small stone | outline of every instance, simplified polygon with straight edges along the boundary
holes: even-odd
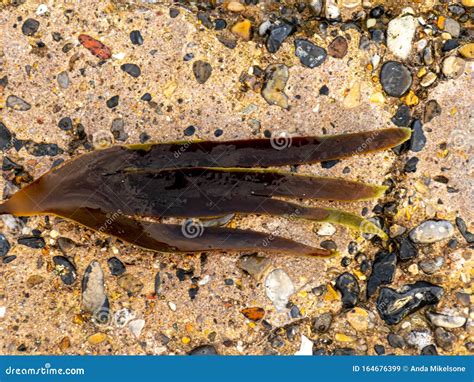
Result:
[[[184,131],[184,135],[187,136],[191,136],[195,134],[196,128],[193,126],[191,125],[187,127]]]
[[[68,131],[72,130],[73,126],[73,123],[70,117],[62,117],[58,123],[58,127],[62,130],[64,131]]]
[[[293,355],[298,356],[309,356],[313,355],[313,349],[314,343],[304,335],[301,335],[301,342],[299,350]]]
[[[453,50],[459,47],[459,41],[456,39],[449,39],[445,41],[442,46],[441,49],[442,52],[448,52]]]
[[[387,47],[395,56],[403,60],[408,58],[412,48],[412,41],[414,37],[418,23],[416,19],[411,15],[404,15],[391,20],[388,24],[387,33]]]
[[[440,106],[436,100],[429,100],[425,105],[425,107],[423,117],[423,122],[426,123],[430,122],[431,120],[440,115],[442,110]]]
[[[312,331],[315,333],[324,333],[328,331],[331,325],[332,321],[332,314],[330,313],[324,313],[314,318],[314,319],[312,323]]]
[[[331,251],[335,251],[337,248],[337,244],[332,240],[325,240],[321,242],[320,245],[323,248]]]
[[[407,261],[412,259],[418,256],[418,250],[408,238],[407,236],[403,236],[398,240],[399,244],[398,257],[401,261]]]
[[[31,109],[31,104],[30,104],[21,98],[17,96],[13,95],[11,95],[7,97],[6,103],[7,107],[17,111],[27,111]]]
[[[111,109],[117,107],[119,103],[119,95],[115,95],[106,101],[106,103],[107,107]]]
[[[18,239],[18,244],[26,246],[32,248],[37,249],[44,248],[46,244],[43,238],[39,236],[23,236]]]
[[[325,5],[325,15],[327,19],[332,20],[338,20],[340,17],[340,11],[338,6],[335,0],[326,0]]]
[[[448,331],[441,327],[437,327],[434,333],[435,335],[435,341],[438,346],[447,351],[452,350],[454,344],[456,340],[456,336],[452,333]]]
[[[351,109],[356,107],[360,105],[361,101],[361,83],[357,80],[352,86],[348,93],[344,99],[343,102],[343,106],[348,109]]]
[[[439,271],[442,266],[444,263],[444,258],[443,256],[439,256],[433,259],[424,260],[419,262],[419,266],[424,273],[429,274],[434,274]]]
[[[57,81],[59,86],[63,89],[67,89],[69,87],[70,83],[69,77],[67,72],[66,71],[62,71],[64,72],[59,73],[57,77]]]
[[[5,257],[8,253],[10,249],[10,244],[5,236],[1,233],[0,234],[0,257]]]
[[[409,149],[414,152],[419,152],[425,147],[426,143],[426,138],[424,134],[422,122],[418,119],[415,119],[412,124],[411,129],[412,129],[412,133],[411,137],[409,141]]]
[[[133,45],[143,45],[144,41],[143,36],[142,36],[140,31],[138,30],[134,30],[130,32],[130,39]]]
[[[55,265],[55,270],[60,276],[63,283],[67,285],[72,285],[75,281],[77,277],[77,273],[75,267],[69,259],[63,256],[54,256],[53,261]]]
[[[41,16],[46,15],[49,11],[48,6],[45,4],[40,4],[37,8],[35,13],[37,14],[35,15]]]
[[[364,309],[357,307],[356,307],[351,310],[346,315],[348,323],[357,331],[365,331],[368,329],[369,323],[369,313]]]
[[[452,329],[457,328],[464,326],[467,320],[465,317],[459,316],[455,316],[443,314],[432,312],[427,312],[426,315],[427,317],[434,326],[441,327],[448,329]]]
[[[474,59],[474,43],[468,43],[459,48],[458,53],[465,58],[470,59]]]
[[[131,76],[135,78],[137,78],[141,75],[141,71],[140,67],[135,64],[127,63],[121,65],[121,70],[125,72]]]
[[[266,296],[271,300],[278,311],[284,310],[288,302],[289,297],[295,292],[294,286],[291,280],[284,270],[280,269],[276,269],[269,274],[265,281]]]
[[[98,332],[88,337],[87,341],[92,345],[97,345],[103,342],[107,339],[107,335],[104,333]]]
[[[39,275],[32,275],[27,279],[26,283],[29,288],[31,288],[44,282],[44,277],[43,277]]]
[[[335,234],[336,230],[336,229],[333,224],[327,223],[322,223],[322,224],[317,231],[317,234],[320,236],[331,236]]]
[[[393,280],[396,268],[396,262],[397,258],[395,253],[390,253],[381,251],[376,254],[374,262],[372,267],[372,271],[370,276],[367,282],[367,296],[370,297],[376,292],[377,288],[381,285],[390,284]]]
[[[445,58],[442,65],[442,71],[444,75],[448,78],[455,79],[459,77],[463,74],[465,67],[465,62],[462,58],[455,56],[450,56],[446,58]]]
[[[314,68],[321,65],[325,60],[327,56],[326,50],[305,39],[296,39],[294,45],[295,43],[295,54],[300,60],[301,64],[305,66],[310,68]]]
[[[134,276],[130,274],[123,274],[118,280],[118,285],[123,289],[129,293],[131,295],[137,295],[143,288],[143,283],[138,279]]]
[[[227,8],[229,11],[238,13],[244,11],[246,6],[238,1],[231,1],[227,4]]]
[[[381,288],[379,296],[377,300],[377,309],[381,318],[388,324],[392,325],[400,323],[404,318],[425,306],[437,304],[444,293],[443,288],[424,281],[418,281],[413,284],[406,285],[398,292],[393,289],[386,287]]]
[[[432,72],[428,72],[427,74],[423,76],[422,80],[420,81],[420,85],[423,87],[427,87],[434,83],[435,82],[437,78],[436,74]]]
[[[116,257],[112,257],[107,260],[107,261],[111,274],[115,276],[120,276],[125,273],[126,269],[126,268],[122,261],[121,261]]]
[[[72,240],[66,237],[59,237],[57,241],[58,246],[62,253],[66,255],[67,254],[73,250],[76,246],[76,243]]]
[[[310,0],[310,6],[315,14],[318,15],[322,12],[323,6],[323,0]]]
[[[251,21],[247,19],[244,20],[239,22],[238,22],[232,26],[231,31],[234,35],[240,38],[245,41],[250,41],[250,40],[252,36],[252,28]]]
[[[137,320],[133,320],[128,323],[128,328],[137,339],[139,338],[143,329],[145,325],[145,320],[141,319],[135,319]]]
[[[406,345],[406,343],[404,339],[401,335],[393,333],[390,333],[387,337],[387,339],[391,347],[403,349]]]
[[[410,157],[406,162],[404,168],[404,172],[409,173],[413,173],[417,171],[417,165],[419,161],[419,158],[415,157]]]
[[[263,274],[267,271],[271,264],[271,260],[265,257],[255,254],[250,255],[245,255],[241,257],[238,261],[237,265],[251,276],[258,281],[260,280]]]
[[[357,280],[351,273],[345,272],[339,276],[336,280],[335,288],[342,294],[342,302],[343,308],[352,308],[358,303],[360,290]]]
[[[128,134],[125,132],[124,127],[124,120],[121,118],[117,118],[112,121],[111,131],[113,135],[115,140],[125,142],[128,138]]]
[[[464,220],[460,217],[456,217],[456,225],[461,234],[464,238],[469,244],[474,243],[474,234],[470,232],[467,230],[467,226]]]
[[[196,79],[199,84],[203,84],[208,80],[212,73],[212,69],[211,65],[207,62],[200,60],[198,60],[193,63],[193,72]]]
[[[61,351],[61,352],[65,352],[66,350],[70,348],[71,344],[69,337],[65,336],[67,337],[63,337],[59,343],[58,346]]]
[[[431,333],[428,329],[418,329],[416,330],[412,330],[407,336],[407,343],[412,346],[416,347],[420,350],[432,344],[433,340]]]
[[[411,240],[415,243],[420,243],[424,244],[433,243],[443,240],[447,239],[453,236],[454,232],[454,227],[449,221],[443,220],[436,221],[432,220],[427,220],[411,231],[409,235]]]
[[[392,122],[396,125],[400,127],[408,127],[410,124],[411,119],[411,115],[409,107],[405,105],[400,105],[397,109],[396,113],[395,114],[391,119]]]
[[[6,126],[1,122],[0,123],[0,150],[3,151],[8,150],[11,146],[12,136],[13,138],[12,134]]]
[[[369,14],[371,18],[380,19],[378,18],[382,17],[385,11],[383,5],[379,5],[381,6],[377,6],[371,9]]]
[[[451,18],[446,18],[444,22],[444,31],[448,33],[454,38],[460,37],[459,36],[461,29],[460,24],[455,20]]]
[[[266,43],[267,50],[271,53],[276,53],[279,49],[284,41],[294,32],[294,26],[284,20],[281,19],[276,21],[273,25],[270,26],[268,33],[268,37]]]
[[[461,0],[462,5],[466,6],[464,7],[470,7],[468,8],[474,7],[474,0]]]
[[[27,36],[32,36],[38,31],[40,24],[37,20],[31,18],[27,18],[22,25],[21,29],[23,34]]]
[[[175,8],[170,8],[169,13],[170,17],[172,18],[176,18],[180,13],[179,9]]]
[[[380,74],[380,81],[384,91],[390,96],[395,97],[400,97],[404,95],[410,88],[412,83],[412,76],[409,70],[404,65],[399,62],[393,61],[386,61],[382,67]]]
[[[82,281],[82,307],[85,311],[93,313],[96,318],[98,317],[100,321],[107,321],[109,314],[109,304],[106,294],[105,296],[104,276],[100,264],[96,261],[92,261],[86,269]]]
[[[227,26],[227,22],[223,19],[222,19],[219,18],[215,20],[214,25],[214,29],[217,30],[224,30]]]
[[[210,345],[202,345],[192,349],[188,354],[191,356],[203,356],[218,355],[218,354],[214,346]]]
[[[88,35],[82,34],[78,36],[79,42],[95,56],[102,60],[106,60],[112,57],[112,53],[110,49],[105,45],[101,42]]]
[[[333,57],[341,59],[342,58],[346,55],[348,48],[348,44],[347,40],[343,37],[342,36],[338,36],[332,41],[328,47],[328,54]]]
[[[271,64],[266,68],[265,73],[265,81],[262,90],[261,94],[268,104],[272,105],[276,105],[287,110],[288,106],[288,96],[284,92],[285,87],[289,77],[289,73],[287,65],[282,64]]]

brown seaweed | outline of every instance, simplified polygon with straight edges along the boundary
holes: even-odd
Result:
[[[117,146],[83,155],[52,170],[18,192],[0,206],[0,212],[24,216],[43,214],[53,214],[73,220],[83,225],[148,249],[171,252],[188,252],[210,250],[263,250],[304,254],[329,255],[329,251],[313,248],[282,238],[254,231],[196,226],[199,235],[183,231],[184,226],[147,221],[145,217],[156,219],[167,218],[203,218],[216,217],[231,213],[250,214],[262,214],[332,222],[345,225],[363,232],[371,232],[385,238],[384,232],[371,223],[355,215],[329,208],[304,206],[281,199],[314,199],[348,201],[365,200],[380,197],[385,189],[381,187],[342,179],[318,177],[270,170],[263,167],[310,163],[386,149],[400,144],[410,137],[410,129],[395,128],[336,136],[283,138],[285,142],[268,139],[246,140],[219,142],[203,141],[145,145]]]

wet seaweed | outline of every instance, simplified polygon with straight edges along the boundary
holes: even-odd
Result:
[[[258,250],[291,254],[329,256],[331,251],[311,247],[288,239],[255,231],[215,227],[205,227],[197,222],[187,220],[183,225],[159,222],[164,218],[212,218],[232,214],[260,214],[341,224],[364,233],[374,233],[385,239],[385,233],[374,224],[356,215],[330,208],[308,206],[292,202],[286,199],[334,200],[347,202],[379,198],[385,191],[384,187],[342,179],[302,175],[270,169],[268,167],[313,163],[383,150],[399,145],[410,137],[410,129],[392,128],[360,133],[320,137],[306,137],[226,141],[222,142],[206,141],[178,142],[159,144],[116,146],[82,155],[53,169],[22,189],[0,205],[0,214],[13,214],[19,216],[50,214],[67,218],[94,230],[110,235],[144,248],[164,252],[191,252],[215,250],[241,251]]]

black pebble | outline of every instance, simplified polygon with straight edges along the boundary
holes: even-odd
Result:
[[[186,62],[192,60],[194,58],[194,54],[192,53],[186,53],[183,58],[183,62],[184,61]]]
[[[23,236],[18,239],[18,244],[20,244],[28,247],[37,249],[45,247],[45,242],[43,238],[42,237],[34,236]]]
[[[392,122],[396,125],[400,127],[408,127],[410,124],[411,119],[411,115],[409,107],[405,105],[400,105],[397,110],[395,114],[391,119]]]
[[[470,232],[467,230],[467,226],[464,220],[460,217],[456,217],[455,221],[458,229],[464,238],[469,244],[474,243],[474,234]]]
[[[335,288],[342,293],[342,304],[344,308],[352,308],[358,303],[360,290],[357,280],[351,273],[345,272],[339,276],[336,280]]]
[[[434,355],[438,355],[438,354],[437,350],[435,346],[431,344],[426,346],[422,349],[420,354],[423,355],[433,356]]]
[[[5,150],[11,147],[12,134],[11,133],[5,125],[1,122],[0,123],[0,150]]]
[[[107,260],[107,261],[111,274],[115,276],[119,276],[125,273],[126,269],[126,268],[122,261],[120,260],[116,257],[112,257]]]
[[[186,136],[190,136],[194,135],[195,131],[196,130],[194,126],[191,125],[187,127],[184,131],[184,135]]]
[[[267,50],[271,53],[276,53],[281,46],[284,40],[294,32],[294,25],[290,24],[284,20],[279,20],[269,28],[269,34],[266,43]]]
[[[337,247],[336,243],[332,240],[325,240],[320,243],[320,245],[321,247],[328,250],[336,250],[337,248]]]
[[[151,137],[145,132],[144,132],[142,133],[141,133],[139,137],[140,143],[142,143],[142,144],[148,141]]]
[[[194,356],[199,356],[216,355],[218,354],[214,346],[210,345],[201,345],[191,350],[188,354]]]
[[[11,247],[10,244],[7,239],[4,235],[0,233],[0,257],[5,257],[8,253]]]
[[[57,265],[61,266],[63,268],[62,269],[59,275],[60,275],[62,282],[67,285],[72,285],[75,281],[77,277],[76,269],[75,267],[69,259],[63,256],[54,256],[53,258],[53,262]]]
[[[144,93],[141,98],[142,101],[144,101],[148,102],[152,100],[152,97],[150,93]]]
[[[411,242],[407,236],[403,236],[403,237],[398,238],[399,246],[398,254],[398,258],[402,261],[407,261],[412,259],[418,256],[418,251],[415,245]]]
[[[380,345],[378,344],[374,346],[374,349],[377,355],[381,355],[385,354],[385,349],[383,345]]]
[[[383,30],[379,29],[372,29],[370,32],[370,39],[375,42],[377,43],[381,43],[385,41],[385,33]]]
[[[450,39],[446,41],[445,42],[441,49],[443,52],[447,52],[457,48],[460,46],[459,41],[455,39]]]
[[[192,67],[194,75],[196,79],[199,84],[203,84],[208,80],[212,73],[212,66],[207,62],[200,60],[193,62],[193,67]]]
[[[112,108],[116,107],[119,103],[119,97],[117,94],[106,101],[106,104],[108,108]]]
[[[319,94],[321,95],[328,96],[329,94],[329,88],[325,85],[323,85],[319,90]]]
[[[7,256],[3,257],[3,263],[6,264],[10,263],[11,262],[17,258],[17,256],[15,255],[10,255],[12,256]]]
[[[73,125],[72,121],[70,117],[62,117],[58,123],[58,126],[61,130],[68,131],[72,129]]]
[[[21,29],[23,34],[27,36],[32,36],[36,33],[39,28],[40,24],[37,20],[29,18],[24,22]]]
[[[417,165],[419,161],[419,158],[415,157],[410,157],[412,158],[408,159],[406,163],[405,162],[404,171],[407,173],[413,173],[417,171]]]
[[[393,280],[396,268],[396,253],[389,253],[381,251],[375,255],[375,259],[372,267],[372,271],[370,276],[367,282],[367,296],[370,297],[374,294],[379,286],[385,284],[390,284]]]
[[[295,55],[299,58],[302,65],[310,68],[314,68],[320,66],[325,60],[327,56],[327,53],[325,49],[316,45],[308,40],[304,39],[296,39],[294,45],[295,43]]]
[[[383,89],[389,96],[396,97],[400,97],[406,93],[410,89],[412,82],[412,76],[410,72],[407,67],[399,62],[393,61],[388,61],[383,64],[380,74],[380,81]]]
[[[176,18],[180,13],[180,11],[178,9],[174,8],[170,8],[169,13],[170,17],[172,18]]]
[[[338,159],[334,159],[336,160],[332,160],[322,161],[321,163],[321,167],[324,169],[329,169],[333,167],[341,161]]]
[[[392,347],[401,349],[405,347],[406,345],[406,343],[404,339],[401,335],[394,333],[390,333],[387,337],[388,342]]]
[[[214,25],[215,30],[222,30],[226,28],[227,27],[227,23],[224,19],[220,19],[220,18],[215,20]]]
[[[400,323],[405,317],[428,305],[432,305],[437,304],[444,293],[444,289],[436,285],[423,281],[417,281],[416,283],[404,286],[399,293],[393,289],[386,287],[381,288],[379,296],[376,305],[380,316],[387,324],[392,325]]]
[[[122,70],[131,76],[135,78],[139,77],[141,73],[141,71],[140,67],[135,64],[127,63],[121,65],[121,70]]]
[[[130,34],[130,39],[133,45],[143,45],[143,43],[144,41],[140,31],[138,30],[133,30]]]
[[[223,135],[223,130],[221,129],[216,129],[214,132],[214,136],[217,137],[219,137]]]
[[[424,135],[423,126],[420,120],[419,119],[415,119],[412,124],[411,128],[412,130],[412,134],[409,143],[410,150],[414,152],[419,152],[425,147],[426,143],[426,136]]]
[[[381,17],[384,13],[384,7],[382,6],[378,6],[371,9],[370,13],[370,17],[373,18],[377,19]]]

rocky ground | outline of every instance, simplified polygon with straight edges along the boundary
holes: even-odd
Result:
[[[0,222],[0,353],[5,354],[450,354],[472,354],[474,348],[472,280],[474,229],[473,105],[474,1],[362,1],[358,0],[294,1],[53,1],[45,2],[2,0],[0,7],[0,148],[3,154],[1,185],[4,199],[53,167],[82,153],[112,145],[192,139],[225,139],[332,134],[395,126],[412,127],[412,140],[386,152],[290,169],[299,173],[342,177],[390,186],[379,201],[331,205],[371,218],[388,233],[390,241],[361,236],[343,227],[258,216],[234,217],[226,223],[228,227],[250,228],[338,251],[338,256],[327,259],[248,253],[199,253],[186,255],[150,253],[53,216],[21,218],[5,215]]]

